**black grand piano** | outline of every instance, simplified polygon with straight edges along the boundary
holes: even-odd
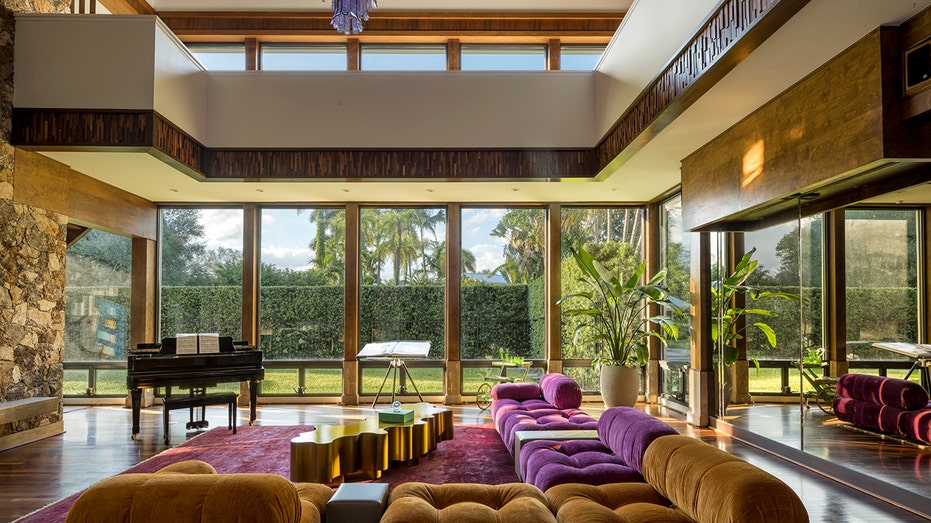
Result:
[[[262,352],[241,342],[234,343],[231,337],[219,337],[219,353],[176,354],[176,338],[163,338],[161,343],[142,344],[130,350],[127,359],[127,386],[130,392],[132,405],[132,436],[134,440],[140,429],[140,416],[142,389],[150,387],[176,387],[202,390],[220,383],[248,382],[250,394],[250,425],[256,420],[256,401],[258,385],[264,377],[264,368],[262,362]]]

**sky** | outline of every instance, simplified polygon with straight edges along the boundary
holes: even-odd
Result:
[[[283,269],[302,270],[308,268],[313,252],[310,247],[315,231],[310,222],[310,211],[299,214],[293,209],[263,209],[262,214],[262,261]],[[502,208],[486,209],[475,209],[467,208],[462,210],[463,229],[462,246],[472,252],[476,259],[476,268],[478,272],[490,271],[503,263],[504,239],[489,236],[489,232],[494,228],[507,210]],[[242,251],[242,211],[234,209],[202,209],[201,220],[205,233],[205,241],[209,251],[222,247]],[[436,229],[438,239],[445,237],[445,226]]]

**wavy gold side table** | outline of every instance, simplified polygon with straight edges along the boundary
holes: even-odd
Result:
[[[437,442],[453,439],[453,418],[451,410],[426,403],[404,404],[403,409],[414,409],[414,420],[407,423],[379,423],[377,412],[364,419],[338,425],[324,424],[316,426],[314,431],[301,434],[290,441],[290,479],[295,482],[311,482],[328,484],[340,482],[345,475],[360,472],[368,479],[378,479],[392,462],[409,463],[437,448]]]

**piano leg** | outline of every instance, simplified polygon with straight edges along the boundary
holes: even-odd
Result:
[[[140,388],[135,388],[130,390],[132,410],[132,439],[135,440],[140,430],[140,415],[142,391]]]
[[[250,415],[249,424],[250,426],[254,425],[257,417],[256,412],[257,402],[257,398],[258,386],[260,382],[259,380],[250,380],[249,383],[250,411]]]

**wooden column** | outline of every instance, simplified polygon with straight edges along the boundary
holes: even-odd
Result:
[[[360,70],[361,54],[360,42],[358,38],[349,38],[347,41],[347,71],[356,71]]]
[[[456,71],[461,70],[461,47],[459,39],[449,39],[447,43],[447,70],[452,71]]]
[[[446,333],[445,337],[446,355],[445,386],[445,404],[462,404],[461,334],[460,330],[461,308],[461,238],[462,234],[461,225],[461,208],[459,204],[448,204],[447,209],[446,240],[447,251],[446,258],[446,300],[445,315]]]
[[[550,39],[547,43],[546,64],[547,70],[561,70],[561,43],[560,39]]]
[[[547,207],[545,234],[545,270],[544,308],[545,320],[545,349],[546,367],[548,372],[558,373],[563,372],[561,352],[561,321],[560,308],[555,304],[561,296],[561,204],[551,203]]]
[[[259,250],[261,230],[260,225],[260,211],[256,204],[244,204],[243,209],[243,243],[242,326],[241,339],[249,342],[258,345],[258,311],[259,269],[260,265]]]
[[[140,343],[150,343],[156,341],[157,329],[157,293],[158,289],[157,268],[157,244],[153,239],[134,237],[132,241],[131,305],[130,332],[129,346],[134,347]]]
[[[241,339],[259,346],[258,332],[259,280],[261,229],[260,225],[261,213],[256,204],[244,204],[243,209],[243,241],[242,326]],[[249,382],[241,382],[238,405],[246,406],[250,404]]]
[[[649,280],[663,268],[661,264],[659,239],[660,215],[660,204],[655,202],[647,205],[644,220],[644,258],[647,263],[647,272],[645,280]],[[658,403],[660,391],[660,361],[663,357],[662,344],[658,339],[650,337],[647,342],[649,354],[647,365],[645,371],[645,382],[643,386],[644,398],[647,403]],[[651,304],[648,308],[647,313],[650,318],[662,313],[661,308],[655,304]],[[653,330],[661,327],[652,326]]]
[[[346,203],[345,236],[344,309],[344,339],[343,392],[341,401],[342,405],[357,405],[359,401],[359,389],[360,369],[356,355],[359,349],[360,338],[359,331],[359,315],[361,279],[359,258],[360,254],[360,207],[358,203]]]
[[[845,214],[843,208],[824,214],[824,258],[823,279],[825,288],[824,301],[825,321],[823,339],[829,363],[829,376],[839,376],[848,372],[847,352],[846,343],[847,338],[846,325],[846,269]]]
[[[711,312],[711,248],[710,233],[691,233],[691,265],[690,292],[691,326],[690,349],[689,390],[687,422],[697,426],[709,426],[715,395],[715,372],[713,362],[713,345],[710,332]]]
[[[245,38],[244,42],[245,50],[245,70],[250,71],[254,71],[259,70],[260,65],[259,50],[259,46],[257,38],[252,37],[250,38]]]

